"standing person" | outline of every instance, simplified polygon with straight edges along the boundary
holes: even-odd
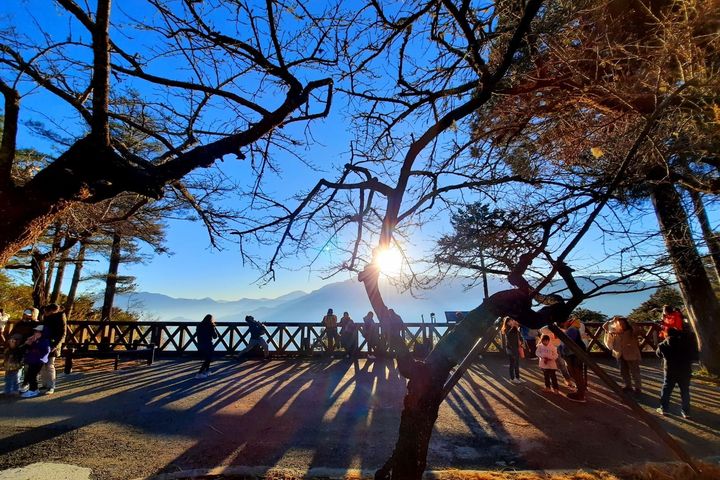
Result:
[[[660,399],[660,407],[657,408],[657,412],[664,416],[668,411],[670,398],[676,384],[679,386],[681,398],[681,414],[683,418],[689,418],[690,412],[690,383],[692,371],[692,363],[697,359],[697,347],[691,332],[678,330],[670,327],[667,332],[667,338],[659,344],[655,354],[664,359],[663,382]]]
[[[349,358],[355,356],[357,345],[357,330],[355,325],[348,312],[344,312],[340,320],[340,326],[341,330],[340,333],[341,344],[346,351],[346,356]]]
[[[4,369],[5,373],[4,388],[4,393],[7,395],[19,394],[19,375],[23,365],[24,346],[21,342],[22,337],[18,334],[12,334],[7,340],[5,344],[4,359]]]
[[[661,327],[660,338],[663,339],[667,338],[669,329],[672,328],[682,332],[683,328],[683,317],[681,312],[673,306],[668,305],[664,305],[662,312]]]
[[[505,339],[505,347],[509,362],[509,373],[510,381],[514,383],[522,383],[520,377],[519,361],[521,354],[521,336],[519,330],[519,323],[510,317],[504,317],[501,332]]]
[[[18,335],[20,344],[24,347],[26,341],[35,333],[35,327],[41,324],[38,320],[39,312],[37,308],[29,308],[24,310],[20,320],[17,322],[10,324],[9,333],[11,335]],[[28,384],[25,378],[25,372],[27,368],[24,364],[20,372],[20,392],[23,393],[28,390]]]
[[[541,344],[536,347],[536,355],[539,360],[539,365],[543,372],[545,385],[545,391],[551,391],[551,386],[554,393],[559,394],[559,390],[556,373],[557,367],[556,360],[558,356],[557,348],[550,344],[550,337],[544,334],[541,338]]]
[[[25,343],[27,346],[24,361],[27,366],[27,370],[25,374],[25,380],[28,385],[28,389],[20,395],[23,398],[30,398],[37,397],[40,393],[38,389],[38,382],[37,377],[42,368],[48,361],[51,349],[49,338],[44,333],[44,325],[39,325],[35,327],[35,332]]]
[[[333,309],[329,308],[326,315],[322,318],[322,324],[325,329],[325,334],[327,338],[328,344],[328,353],[334,353],[336,343],[339,343],[340,339],[338,334],[337,325],[337,316],[333,314]]]
[[[571,388],[575,387],[572,376],[569,371],[567,363],[564,358],[560,353],[562,343],[550,329],[546,326],[539,329],[540,335],[548,335],[550,338],[550,344],[556,348],[559,354],[556,360],[557,366],[564,379],[567,386]]]
[[[603,325],[603,329],[609,334],[610,340],[610,347],[614,357],[617,359],[622,377],[625,385],[622,391],[629,392],[633,392],[637,395],[641,394],[642,390],[640,367],[641,352],[639,347],[637,331],[627,318],[620,316],[616,316]]]
[[[562,354],[567,364],[568,370],[574,381],[576,387],[576,391],[567,394],[567,399],[577,402],[586,403],[587,379],[587,368],[585,364],[570,348],[563,344],[562,347]],[[567,336],[577,345],[586,352],[587,347],[583,340],[580,330],[577,326],[574,326],[572,321],[569,321],[565,324]]]
[[[250,339],[246,348],[238,352],[237,358],[242,361],[246,355],[252,352],[256,347],[260,347],[263,353],[263,360],[269,360],[269,348],[267,343],[262,336],[267,334],[266,328],[262,322],[255,320],[253,316],[247,315],[244,320],[248,325],[248,330],[250,334]]]
[[[528,327],[522,326],[520,328],[520,332],[524,342],[524,346],[527,353],[526,357],[529,359],[536,359],[536,353],[538,331],[535,329],[529,329]]]
[[[0,308],[0,344],[4,344],[6,340],[6,330],[8,329],[9,321],[9,316],[5,313],[3,308]]]
[[[388,351],[397,356],[406,353],[408,349],[403,336],[404,323],[400,315],[395,312],[394,309],[388,309],[387,318],[387,337]]]
[[[21,336],[21,343],[23,343],[35,333],[35,327],[40,324],[38,320],[39,314],[39,310],[36,308],[29,308],[24,310],[21,319],[14,323],[10,323],[8,328],[9,334],[13,335],[16,334]]]
[[[368,359],[374,359],[378,349],[379,335],[377,325],[373,322],[374,313],[370,310],[363,320],[362,334],[366,341],[368,350]]]
[[[212,361],[214,352],[214,340],[219,336],[216,327],[213,315],[207,314],[196,328],[196,336],[198,351],[203,361],[199,371],[194,378],[207,378],[210,374],[210,365]]]
[[[43,308],[43,336],[49,340],[51,351],[47,361],[44,366],[41,375],[43,383],[46,389],[45,393],[49,395],[54,393],[56,385],[56,376],[55,361],[57,357],[61,355],[62,349],[66,334],[67,324],[66,316],[62,307],[57,304],[49,304]]]

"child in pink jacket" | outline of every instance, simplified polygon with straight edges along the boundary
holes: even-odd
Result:
[[[551,344],[549,335],[546,334],[541,336],[541,344],[536,347],[536,354],[539,359],[539,365],[543,372],[545,384],[545,391],[549,392],[552,384],[552,391],[559,393],[557,378],[556,374],[557,366],[556,360],[558,356],[557,348]]]

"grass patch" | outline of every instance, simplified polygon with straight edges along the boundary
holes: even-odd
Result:
[[[703,382],[717,386],[720,386],[720,376],[712,374],[704,367],[701,367],[693,372],[692,378]]]

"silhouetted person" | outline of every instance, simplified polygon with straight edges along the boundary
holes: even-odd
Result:
[[[379,347],[379,339],[378,325],[373,321],[374,315],[372,311],[369,311],[367,315],[363,319],[362,334],[366,341],[368,350],[368,359],[374,359]]]
[[[328,345],[328,352],[330,353],[334,352],[336,343],[340,343],[340,338],[338,334],[337,323],[337,316],[333,314],[333,309],[329,308],[326,315],[322,318],[322,324],[325,328],[324,333],[327,339]]]
[[[510,381],[514,383],[521,383],[519,366],[521,345],[522,342],[519,330],[519,323],[510,317],[505,317],[503,321],[501,332],[505,339],[505,347],[509,363],[509,373]]]
[[[212,361],[214,353],[214,340],[219,336],[216,327],[213,315],[207,314],[196,328],[196,336],[198,351],[203,361],[199,371],[194,378],[207,378],[210,374],[210,365]]]
[[[259,321],[255,320],[253,316],[247,315],[245,320],[249,327],[250,339],[247,347],[238,353],[238,359],[243,360],[245,356],[253,351],[257,347],[261,348],[265,360],[269,359],[269,348],[267,343],[262,336],[267,333],[263,323]]]
[[[344,312],[340,320],[340,329],[341,327],[340,335],[341,343],[348,357],[354,357],[356,353],[358,341],[357,338],[357,329],[355,324],[351,318],[348,312]]]

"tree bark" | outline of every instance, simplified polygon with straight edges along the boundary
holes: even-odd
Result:
[[[519,320],[522,324],[535,329],[547,324],[567,318],[569,311],[564,304],[558,304],[544,308],[537,312],[531,310],[531,302],[528,291],[517,289],[498,292],[489,297],[478,307],[473,310],[446,335],[440,341],[424,361],[412,360],[401,373],[409,379],[401,417],[398,439],[392,455],[384,465],[375,474],[376,479],[408,480],[421,478],[426,466],[427,450],[440,405],[444,398],[443,389],[445,383],[450,376],[451,369],[456,365],[472,350],[478,339],[493,326],[498,317],[507,315]]]
[[[75,266],[70,286],[66,300],[65,307],[66,314],[69,320],[70,319],[74,305],[78,287],[85,259],[86,246],[86,242],[81,242],[75,261]]]
[[[712,265],[717,281],[720,282],[720,240],[711,227],[709,219],[702,199],[699,192],[692,190],[688,190],[694,206],[695,214],[700,225],[704,240],[707,246]]]
[[[62,253],[56,269],[55,274],[54,282],[52,292],[50,296],[50,303],[57,303],[60,297],[64,274],[69,255],[69,250],[64,250]]]
[[[720,303],[713,289],[692,236],[687,216],[682,204],[680,195],[672,183],[660,181],[652,190],[651,196],[660,227],[688,312],[688,316],[697,338],[702,364],[713,374],[720,374]]]
[[[108,272],[106,280],[106,286],[104,296],[104,300],[101,312],[101,321],[111,321],[112,311],[117,283],[117,277],[121,256],[121,243],[122,237],[117,231],[113,235],[113,240],[111,250],[110,260]]]

